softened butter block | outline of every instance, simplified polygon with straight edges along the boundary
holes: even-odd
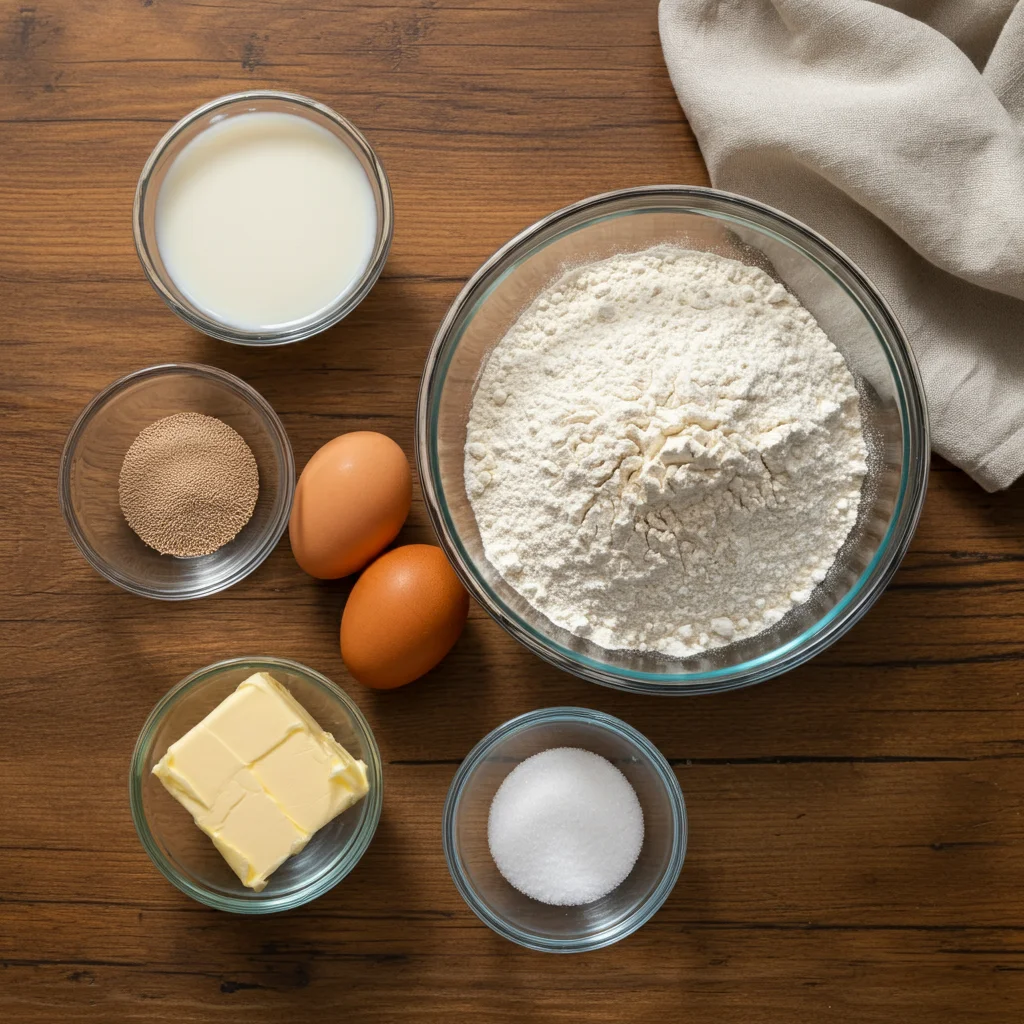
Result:
[[[312,832],[362,798],[368,789],[364,764],[355,760],[329,736],[330,744],[319,743],[306,731],[294,733],[258,761],[253,770],[268,792],[272,792],[287,810],[289,815],[300,828]]]
[[[282,697],[281,688],[273,678],[265,674],[257,674],[246,680],[203,720],[206,730],[215,736],[244,764],[252,764],[292,733],[306,728],[321,731],[314,721],[305,722]]]
[[[369,788],[365,763],[352,757],[269,673],[257,673],[245,680],[201,722],[170,747],[153,771],[211,839],[244,885],[261,892],[271,874],[289,857],[300,851],[316,831],[364,797]]]
[[[202,807],[211,807],[230,779],[244,767],[244,763],[209,730],[196,727],[175,743],[161,762],[165,769],[157,772],[169,789],[171,783],[180,791]]]
[[[306,844],[311,834],[300,829],[282,810],[279,804],[263,790],[255,776],[243,769],[229,787],[238,790],[240,797],[222,817],[216,813],[209,819],[196,822],[210,835],[218,849],[245,885],[259,892],[265,886],[268,878],[287,858],[299,852]]]

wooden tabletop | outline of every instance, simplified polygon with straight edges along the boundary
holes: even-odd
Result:
[[[390,433],[412,457],[414,405],[422,362],[436,326],[465,279],[497,246],[542,215],[590,194],[643,183],[707,183],[705,170],[662,63],[654,0],[311,0],[5,0],[0,3],[0,420],[3,429],[0,535],[0,1020],[14,1022],[302,1021],[409,1022],[681,1021],[722,1024],[1021,1022],[1024,1018],[1024,710],[1024,487],[993,497],[938,460],[916,542],[890,589],[854,631],[808,666],[745,692],[689,699],[631,697],[584,683],[540,663],[475,607],[463,640],[438,670],[402,692],[368,693],[346,677],[336,639],[347,582],[316,583],[298,570],[285,540],[254,576],[203,602],[155,603],[126,594],[93,573],[69,539],[58,511],[55,479],[64,436],[83,404],[117,376],[159,361],[204,361],[238,374],[262,392],[284,420],[300,466],[329,437],[364,426]],[[309,94],[343,112],[367,134],[390,173],[396,208],[395,246],[381,281],[355,313],[325,336],[282,350],[248,351],[205,338],[172,316],[145,280],[133,249],[130,212],[137,175],[154,143],[177,118],[217,95],[261,85]],[[345,684],[371,720],[385,758],[386,800],[378,834],[360,866],[336,889],[300,911],[253,920],[207,910],[170,886],[149,862],[132,829],[127,800],[128,760],[139,729],[157,698],[192,670],[221,658],[258,652],[294,658]],[[673,763],[688,803],[692,840],[680,881],[666,905],[643,930],[612,948],[575,958],[529,953],[492,934],[463,904],[446,871],[439,834],[442,803],[457,763],[483,734],[515,714],[553,704],[581,704],[620,716],[648,735]],[[404,540],[432,539],[418,490]]]

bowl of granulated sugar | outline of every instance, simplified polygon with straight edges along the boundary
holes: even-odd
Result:
[[[523,946],[545,952],[568,953],[598,949],[621,940],[645,924],[665,902],[679,877],[686,851],[687,821],[684,799],[671,767],[653,744],[628,724],[612,716],[583,708],[563,707],[538,710],[511,720],[489,734],[469,753],[453,780],[445,806],[442,829],[446,858],[454,883],[469,906],[493,931]]]
[[[70,430],[60,463],[59,500],[69,532],[84,557],[101,575],[132,593],[157,599],[180,600],[202,597],[224,590],[251,574],[272,552],[287,525],[295,483],[294,461],[287,434],[270,404],[244,381],[214,367],[192,364],[167,364],[140,370],[112,383],[90,402]]]

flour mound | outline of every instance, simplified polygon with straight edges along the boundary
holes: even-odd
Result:
[[[827,573],[855,521],[867,462],[857,391],[843,357],[794,296],[759,269],[708,253],[660,248],[620,255],[573,271],[543,291],[491,352],[479,379],[469,417],[464,479],[489,561],[514,588],[553,622],[608,649],[637,649],[684,657],[759,633],[806,599]]]

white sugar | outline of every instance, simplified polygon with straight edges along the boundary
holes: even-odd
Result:
[[[623,773],[605,758],[581,749],[563,747],[546,750],[523,761],[508,775],[496,793],[489,811],[488,838],[491,855],[505,880],[526,895],[549,905],[576,906],[596,901],[618,887],[630,873],[640,853],[644,834],[643,812],[635,792]]]

